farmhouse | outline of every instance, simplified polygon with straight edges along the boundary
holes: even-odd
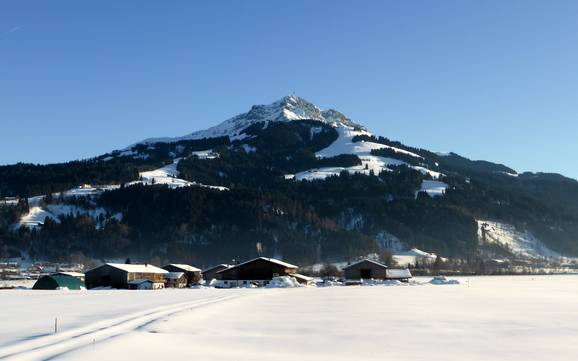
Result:
[[[201,279],[201,270],[195,267],[185,264],[169,264],[161,268],[169,272],[180,272],[185,274],[186,280],[186,286],[194,285],[199,283]]]
[[[164,278],[165,288],[183,288],[187,286],[188,279],[187,278],[186,274],[183,272],[169,272],[164,275]]]
[[[202,277],[205,281],[209,282],[212,280],[217,278],[217,273],[220,271],[227,269],[231,267],[231,265],[225,264],[220,264],[206,269],[202,271]]]
[[[378,262],[367,259],[364,259],[349,265],[343,268],[344,276],[346,280],[376,279],[386,279],[387,276],[386,272],[388,267],[385,265]]]
[[[109,287],[122,289],[135,288],[134,284],[138,281],[149,280],[153,289],[164,288],[164,275],[169,271],[147,264],[125,264],[107,263],[89,270],[85,274],[85,280],[87,288],[104,287]]]
[[[78,290],[85,289],[86,287],[84,282],[78,278],[70,276],[64,275],[46,275],[39,278],[34,285],[32,289],[39,290],[56,290],[60,289],[73,290]]]
[[[278,260],[270,258],[260,257],[217,272],[217,277],[220,281],[218,285],[223,288],[238,287],[238,286],[251,285],[263,286],[269,284],[273,277],[292,275],[296,273],[298,267],[294,265]]]

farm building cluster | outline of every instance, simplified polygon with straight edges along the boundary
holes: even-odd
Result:
[[[83,273],[77,272],[56,272],[42,276],[34,284],[33,289],[53,290],[58,289],[78,290],[83,289],[120,289],[147,290],[169,288],[184,288],[198,286],[207,286],[219,288],[258,287],[273,287],[278,279],[288,279],[296,285],[315,285],[318,280],[298,272],[298,266],[273,258],[259,257],[237,264],[219,264],[204,270],[185,264],[168,264],[162,267],[146,264],[105,263]],[[412,276],[408,269],[390,269],[385,265],[369,259],[364,259],[348,265],[343,268],[343,284],[348,285],[359,284],[366,280],[394,280],[407,282]]]

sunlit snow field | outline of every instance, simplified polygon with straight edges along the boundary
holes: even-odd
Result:
[[[519,276],[515,277],[480,277],[460,278],[460,285],[367,286],[285,289],[243,289],[229,290],[207,289],[144,291],[42,291],[22,290],[0,291],[0,359],[37,360],[163,360],[171,358],[207,360],[469,360],[578,360],[578,276]],[[59,333],[53,334],[55,316],[59,321]]]

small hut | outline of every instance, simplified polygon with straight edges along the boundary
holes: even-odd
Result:
[[[188,279],[187,278],[186,274],[183,272],[169,272],[164,275],[165,279],[165,288],[183,288],[187,286]]]

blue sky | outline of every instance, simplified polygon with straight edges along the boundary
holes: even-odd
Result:
[[[40,163],[64,161],[99,155],[149,137],[182,135],[214,125],[257,104],[269,103],[293,92],[324,108],[333,107],[369,127],[374,133],[435,151],[454,151],[468,157],[505,163],[520,171],[552,171],[578,178],[578,1],[481,1],[202,1],[103,1],[99,2],[3,0],[0,5],[0,164],[22,161]]]

